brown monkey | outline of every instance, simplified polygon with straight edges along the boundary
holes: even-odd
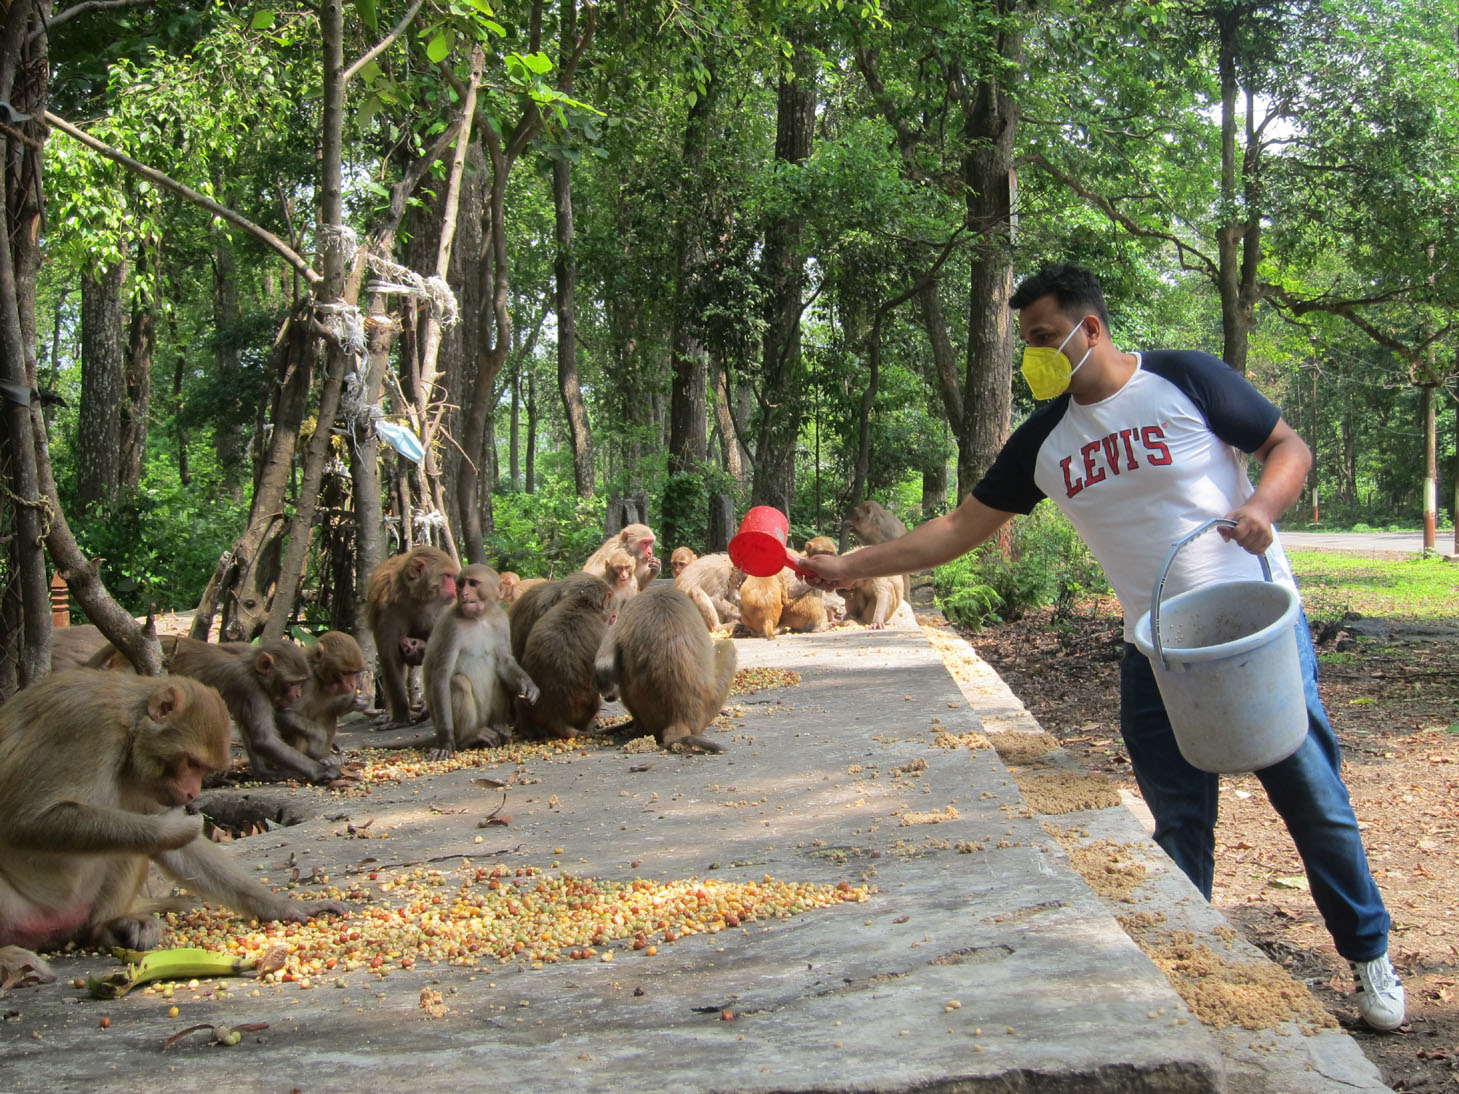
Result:
[[[46,950],[74,941],[87,945],[152,949],[162,938],[162,923],[133,906],[150,861],[196,894],[260,919],[301,922],[312,915],[347,911],[335,901],[298,902],[260,886],[217,845],[202,837],[202,819],[179,809],[198,796],[204,775],[229,764],[228,710],[216,690],[184,677],[155,678],[92,670],[74,670],[49,677],[17,694],[0,709],[0,944]]]
[[[807,540],[803,554],[807,557],[815,557],[819,555],[835,555],[839,553],[836,542],[828,537],[818,536]]]
[[[95,625],[82,624],[55,628],[52,633],[51,672],[60,672],[85,666],[103,649],[114,649]]]
[[[848,589],[842,590],[846,606],[846,618],[856,620],[873,629],[882,629],[902,602],[902,576],[868,578],[857,580]]]
[[[549,579],[538,577],[520,579],[515,588],[513,600],[505,603],[506,609],[510,615],[515,609],[516,602],[529,590],[538,586],[549,583]]]
[[[427,640],[411,635],[405,635],[400,638],[399,647],[401,660],[404,665],[418,667],[423,663]]]
[[[517,597],[521,579],[517,573],[510,571],[500,572],[497,594],[498,599],[505,604],[513,603]]]
[[[861,543],[865,545],[884,542],[907,534],[906,525],[876,501],[867,500],[852,508],[847,518],[848,524]]]
[[[338,631],[327,631],[303,652],[311,673],[304,685],[301,698],[295,706],[276,712],[276,724],[285,743],[315,760],[324,760],[333,753],[339,717],[349,713],[366,709],[369,701],[358,693],[359,679],[365,667],[363,653],[355,639],[351,635]]]
[[[533,680],[539,681],[540,693],[535,700],[517,698],[518,727],[524,736],[572,737],[586,732],[600,709],[601,700],[594,672],[594,661],[613,606],[613,593],[605,581],[584,573],[558,583],[556,600],[531,624],[520,665]]]
[[[670,564],[672,575],[676,580],[685,568],[699,556],[690,548],[686,546],[680,546],[673,551],[670,558]]]
[[[366,599],[366,620],[375,637],[380,659],[380,677],[388,706],[391,725],[411,723],[412,717],[406,685],[405,654],[400,642],[406,637],[426,641],[441,611],[455,600],[455,578],[460,567],[446,552],[431,546],[419,546],[401,555],[382,561],[370,573]]]
[[[817,589],[796,574],[789,577],[789,595],[792,600],[796,600],[808,594],[815,594],[822,600],[827,624],[838,622],[845,613],[845,603],[840,594],[833,591]],[[836,542],[828,537],[820,536],[807,540],[804,552],[805,557],[812,558],[821,555],[835,555],[839,554]]]
[[[772,639],[780,627],[799,632],[814,632],[824,630],[827,625],[827,613],[825,604],[817,593],[806,586],[795,596],[791,590],[792,570],[785,569],[770,578],[746,577],[740,588],[741,624],[753,635]]]
[[[613,591],[614,601],[610,623],[622,609],[623,605],[639,591],[635,575],[635,563],[633,557],[623,550],[615,550],[607,557],[602,575],[605,580]]]
[[[643,588],[659,574],[663,563],[653,553],[656,538],[655,534],[648,526],[641,524],[629,524],[616,535],[608,538],[599,549],[592,554],[582,567],[584,571],[601,576],[607,559],[612,552],[619,549],[625,550],[635,561],[635,574],[639,587]]]
[[[247,748],[252,776],[262,780],[296,778],[315,783],[331,783],[341,776],[340,764],[320,761],[286,744],[280,734],[276,715],[298,703],[311,672],[302,650],[291,642],[280,640],[266,641],[255,647],[244,643],[206,643],[179,637],[167,666],[171,673],[191,677],[219,690]]]
[[[687,593],[700,612],[708,629],[713,630],[722,625],[740,619],[740,613],[737,604],[740,586],[745,579],[744,572],[734,567],[727,554],[717,553],[702,556],[688,565],[675,581],[676,586]]]
[[[471,564],[457,574],[457,603],[438,618],[427,646],[423,670],[428,708],[435,728],[435,743],[428,756],[433,760],[447,759],[459,748],[501,745],[509,740],[514,695],[521,694],[530,703],[540,695],[538,687],[510,654],[510,622],[496,598],[501,579],[490,567]]]
[[[665,747],[692,747],[722,753],[724,746],[701,735],[719,713],[733,683],[737,654],[733,640],[713,641],[699,623],[697,612],[686,593],[679,589],[656,585],[626,605],[616,625],[605,633],[594,663],[599,688],[605,692],[617,689],[639,728],[652,734]]]
[[[576,572],[561,580],[531,579],[523,582],[522,591],[510,614],[511,626],[511,654],[519,663],[523,663],[527,641],[534,624],[563,597],[580,593],[591,594],[604,579],[584,572]]]

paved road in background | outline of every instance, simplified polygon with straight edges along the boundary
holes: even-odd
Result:
[[[1415,554],[1421,554],[1423,549],[1422,532],[1345,533],[1333,532],[1291,532],[1284,530],[1280,534],[1284,545],[1293,549],[1371,552],[1376,551]],[[1451,557],[1455,555],[1454,533],[1446,528],[1437,534],[1435,547],[1439,553]]]

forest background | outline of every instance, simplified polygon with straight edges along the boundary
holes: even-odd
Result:
[[[423,541],[530,576],[575,569],[607,531],[635,518],[653,524],[664,547],[721,548],[746,504],[783,508],[797,537],[838,532],[848,506],[873,496],[914,524],[966,493],[1031,404],[1016,377],[1017,335],[1006,303],[1015,281],[1048,261],[1080,261],[1104,278],[1118,345],[1205,348],[1248,375],[1311,443],[1317,460],[1299,515],[1339,525],[1450,527],[1455,509],[1459,4],[1452,0],[1134,0],[1102,6],[1010,0],[650,0],[640,3],[331,0],[311,5],[10,0],[0,52],[0,123],[9,247],[0,249],[0,393],[5,416],[0,504],[0,696],[44,672],[49,660],[48,577],[60,572],[85,615],[144,664],[157,652],[130,616],[154,608],[199,608],[194,630],[237,639],[333,626],[360,635],[363,579],[381,557]],[[1047,519],[1016,531],[993,549],[992,568],[1078,552],[1066,527]],[[986,573],[954,573],[948,591],[990,603]]]

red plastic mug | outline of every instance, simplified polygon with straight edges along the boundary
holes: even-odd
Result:
[[[738,534],[729,541],[728,550],[732,563],[749,575],[759,577],[771,577],[787,566],[802,574],[801,559],[788,550],[789,519],[775,507],[757,506],[748,511],[742,521]]]

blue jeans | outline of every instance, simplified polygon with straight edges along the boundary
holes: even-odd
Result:
[[[1315,653],[1305,615],[1300,615],[1296,627],[1309,723],[1308,735],[1293,756],[1255,773],[1292,837],[1304,865],[1313,898],[1339,953],[1348,960],[1365,961],[1385,953],[1390,920],[1370,871],[1347,790],[1341,778],[1339,747],[1318,696]],[[1218,813],[1218,776],[1192,767],[1180,754],[1148,659],[1135,646],[1127,644],[1121,670],[1121,730],[1140,790],[1156,821],[1154,838],[1209,901],[1212,891],[1215,847],[1214,828]]]

